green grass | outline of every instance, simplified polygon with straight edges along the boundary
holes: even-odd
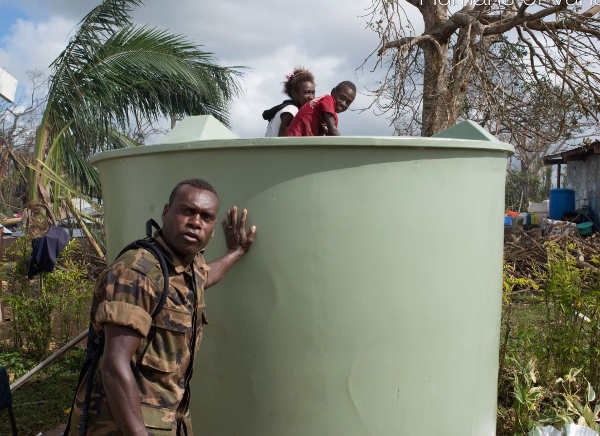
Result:
[[[13,407],[19,434],[25,436],[30,435],[34,436],[41,432],[52,430],[67,421],[68,415],[66,411],[70,408],[81,366],[85,356],[85,350],[75,349],[67,353],[57,361],[36,375],[28,382],[13,393]],[[0,366],[4,366],[9,373],[15,374],[15,379],[24,374],[37,363],[20,352],[0,352]],[[0,435],[11,435],[11,429],[6,411],[0,411]]]
[[[539,340],[543,331],[545,319],[545,308],[539,297],[532,295],[523,295],[518,299],[512,301],[512,310],[510,317],[511,330],[507,348],[507,353],[530,354],[533,352],[533,348],[539,347]],[[505,340],[505,330],[506,326],[504,322],[507,308],[504,305],[500,339],[501,343]]]
[[[511,329],[507,345],[505,360],[505,367],[503,373],[499,374],[498,387],[498,408],[505,412],[513,407],[514,397],[513,375],[511,369],[514,365],[510,360],[511,356],[527,361],[531,357],[535,355],[540,346],[540,339],[545,318],[544,307],[537,296],[530,294],[524,294],[512,300],[512,312],[510,316]],[[497,436],[513,436],[514,432],[512,427],[514,422],[506,419],[502,419],[499,414],[497,424]],[[504,343],[506,331],[504,321],[501,326],[500,344]],[[506,311],[505,305],[502,312]]]

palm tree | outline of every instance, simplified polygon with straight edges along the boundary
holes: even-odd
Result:
[[[240,73],[237,67],[217,66],[211,53],[204,51],[181,36],[159,29],[133,25],[130,12],[142,4],[142,0],[104,0],[101,4],[90,11],[81,21],[78,29],[64,50],[52,63],[47,103],[37,136],[34,155],[37,163],[30,173],[30,199],[32,205],[38,204],[39,194],[43,194],[48,183],[52,184],[54,194],[65,189],[65,185],[56,183],[59,176],[81,192],[93,196],[100,195],[97,171],[87,162],[90,156],[98,151],[135,145],[124,133],[141,120],[156,121],[165,117],[180,117],[186,115],[210,114],[228,125],[228,104],[239,91],[237,79]]]

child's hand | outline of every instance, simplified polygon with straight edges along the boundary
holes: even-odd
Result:
[[[321,122],[321,135],[324,136],[328,136],[329,134],[329,130],[327,124],[323,122],[322,124]]]
[[[322,128],[325,133],[325,135],[330,136],[339,136],[340,134],[339,130],[337,128],[333,114],[325,112],[324,115],[324,126],[322,123]]]

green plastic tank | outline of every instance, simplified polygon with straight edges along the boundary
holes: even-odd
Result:
[[[100,172],[104,195],[106,235],[110,260],[129,241],[143,236],[145,219],[158,219],[171,188],[183,178],[202,177],[214,184],[221,198],[221,215],[232,203],[248,208],[251,223],[259,227],[255,246],[219,285],[207,291],[209,321],[196,363],[191,408],[196,433],[213,436],[399,436],[486,436],[495,434],[498,355],[501,302],[504,189],[507,156],[514,150],[468,120],[431,138],[405,137],[332,137],[239,139],[212,118],[190,118],[168,135],[163,144],[103,153],[93,159]],[[220,229],[208,248],[208,259],[224,254],[224,241]]]

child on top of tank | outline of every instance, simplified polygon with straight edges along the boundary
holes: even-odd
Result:
[[[354,100],[356,93],[356,87],[351,81],[342,81],[331,91],[331,95],[327,95],[316,98],[305,104],[299,111],[288,127],[287,136],[319,136],[323,135],[336,136],[340,135],[338,128],[338,118],[337,114],[345,111]]]
[[[285,136],[288,126],[302,105],[314,98],[315,94],[315,88],[314,77],[312,73],[306,69],[298,67],[292,73],[287,75],[284,84],[284,93],[288,95],[291,99],[286,99],[282,103],[264,111],[262,117],[269,122],[265,133],[265,137]]]

